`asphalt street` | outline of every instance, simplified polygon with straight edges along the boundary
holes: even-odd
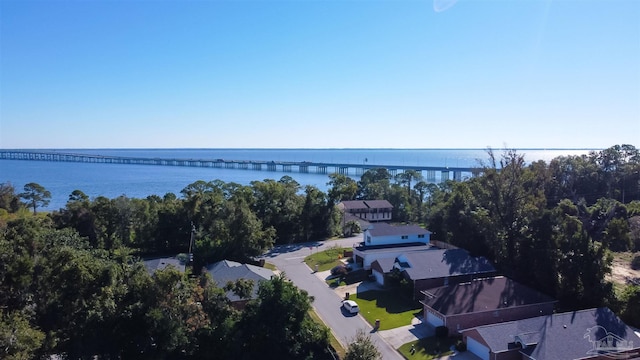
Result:
[[[292,281],[297,287],[306,291],[314,298],[313,305],[316,311],[325,323],[333,332],[336,337],[346,348],[360,328],[368,332],[385,360],[404,359],[401,355],[386,342],[360,315],[352,316],[343,313],[341,309],[341,297],[324,282],[314,275],[313,271],[303,262],[305,257],[315,252],[325,250],[335,246],[344,247],[350,247],[362,240],[362,234],[355,237],[337,240],[300,244],[277,246],[264,256],[265,260],[275,265],[280,271],[284,272],[286,277]]]

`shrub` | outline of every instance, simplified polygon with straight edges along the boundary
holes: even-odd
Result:
[[[388,286],[393,287],[397,287],[401,284],[400,283],[403,278],[401,273],[399,269],[395,268],[394,268],[387,274],[386,278]]]
[[[437,328],[436,326],[435,333],[436,337],[441,338],[449,337],[448,336],[448,328],[445,326],[438,326]]]
[[[458,340],[455,345],[456,350],[459,352],[463,352],[467,350],[467,345],[462,340]]]

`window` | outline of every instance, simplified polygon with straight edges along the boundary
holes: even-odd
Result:
[[[408,236],[407,235],[403,235],[402,237],[401,235],[401,239],[408,239]]]
[[[424,234],[420,234],[419,236],[418,234],[418,238],[424,238],[425,237]]]
[[[371,237],[369,236],[367,236],[367,242],[370,243],[371,243]]]

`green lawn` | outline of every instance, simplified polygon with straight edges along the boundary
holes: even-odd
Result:
[[[265,268],[266,268],[273,271],[277,270],[277,268],[274,264],[267,262],[265,262],[264,267]]]
[[[365,319],[374,327],[377,318],[381,321],[379,330],[386,330],[411,324],[412,319],[422,312],[422,306],[418,303],[400,296],[397,291],[368,291],[362,293],[354,294],[350,294],[349,299],[356,301],[360,308],[360,312]]]
[[[315,270],[315,266],[318,265],[318,271],[326,271],[331,269],[335,266],[342,264],[341,259],[342,259],[343,251],[350,249],[336,246],[324,251],[315,253],[306,257],[304,261],[311,269]]]
[[[434,336],[407,343],[402,345],[398,350],[406,359],[427,360],[453,354],[453,351],[450,350],[453,345],[458,341],[454,338],[437,338]],[[415,353],[411,355],[411,346],[415,345]]]

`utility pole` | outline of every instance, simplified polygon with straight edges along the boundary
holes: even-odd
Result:
[[[192,221],[191,224],[191,231],[189,243],[188,257],[188,261],[185,265],[185,273],[186,271],[187,265],[193,265],[193,247],[196,229]]]

